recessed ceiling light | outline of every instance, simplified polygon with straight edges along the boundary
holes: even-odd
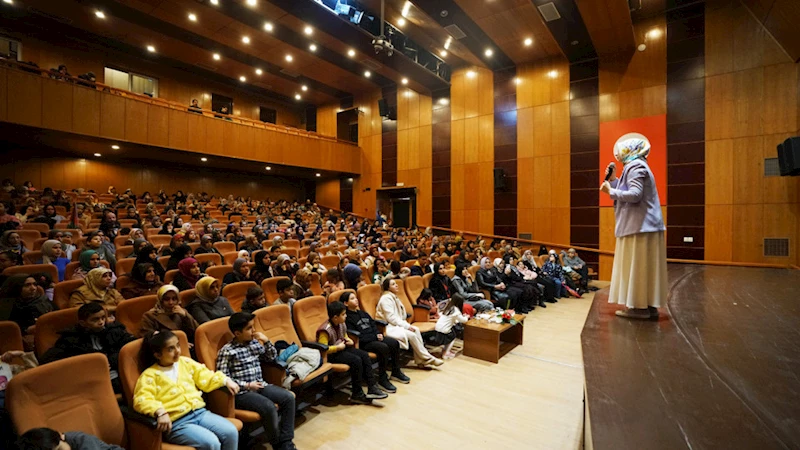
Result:
[[[347,51],[347,53],[349,57],[354,57],[356,54],[355,50],[351,49]]]
[[[317,46],[313,43],[309,45],[309,49],[311,52],[315,52],[317,50]]]
[[[269,32],[273,31],[274,28],[272,23],[270,22],[265,22],[264,26],[263,26],[265,30]]]
[[[407,85],[408,84],[408,80],[407,78],[403,78],[401,81],[401,82],[403,85]]]
[[[240,76],[239,79],[241,82],[245,82],[246,81],[246,77],[244,76]]]
[[[406,1],[402,9],[401,14],[403,17],[407,17],[408,14],[412,5],[413,4],[409,1]]]
[[[214,53],[213,55],[213,59],[215,60],[219,60],[221,59],[221,55],[217,53]]]
[[[210,0],[210,3],[213,5],[217,5],[219,4],[219,0]]]
[[[292,62],[293,60],[293,56],[289,54],[288,53],[285,57],[285,60],[288,62]]]
[[[548,76],[553,79],[558,77],[558,71],[554,70],[552,70],[548,72]]]
[[[201,160],[203,162],[205,162],[209,160],[205,157],[202,157]]]
[[[446,57],[448,53],[446,50],[441,50],[439,53],[441,57]]]
[[[195,14],[191,13],[188,15],[188,19],[191,21],[197,21],[197,16]]]
[[[412,95],[412,91],[408,90],[404,92],[404,96],[407,97],[411,97]]]
[[[647,32],[647,37],[651,39],[657,39],[662,36],[663,32],[660,28],[654,28]]]
[[[262,75],[263,73],[262,69],[258,68],[255,71],[256,74],[258,75]]]
[[[96,10],[95,13],[96,17],[101,18],[99,19],[104,19],[106,18],[105,14],[101,11],[100,10]],[[11,1],[5,0],[3,0],[7,3],[11,4]]]
[[[438,101],[438,103],[442,105],[446,105],[449,104],[449,99],[445,98],[440,98]]]
[[[5,4],[6,3],[9,4],[13,4],[13,1],[11,0],[3,0]]]
[[[301,90],[305,92],[306,90],[307,92],[308,88],[306,85],[302,85],[301,88]]]
[[[526,46],[531,46],[533,43],[533,39],[529,37],[523,41],[523,44]]]
[[[466,76],[469,78],[474,78],[476,76],[476,72],[470,70],[466,72]]]
[[[94,156],[96,157],[100,157],[103,156],[99,153],[94,153]]]
[[[449,49],[449,47],[452,41],[452,38],[450,37],[448,37],[444,45],[444,49]]]
[[[321,177],[321,174],[320,173],[316,173],[316,177]]]
[[[301,100],[301,98],[302,98],[300,94],[295,94],[295,99],[297,100]]]
[[[249,44],[250,42],[250,38],[247,36],[243,36],[242,38],[242,42],[246,44]]]
[[[304,29],[304,33],[307,35],[312,35],[313,33],[313,28],[310,26],[306,26]]]
[[[155,52],[156,50],[154,46],[150,45],[148,45],[147,48],[148,51],[151,52]]]
[[[112,145],[111,148],[115,150],[121,149],[120,148],[120,146],[118,145]]]
[[[266,166],[266,168],[265,169],[269,171],[270,169],[271,171],[271,167],[270,166]]]
[[[257,0],[247,0],[247,4],[251,6],[256,6],[257,4]]]
[[[485,55],[485,56],[489,57],[493,56],[493,50],[491,49],[486,49],[484,53]]]
[[[364,75],[366,78],[370,78],[371,76],[371,72],[367,70],[367,71],[364,72]]]
[[[520,83],[521,85],[522,79],[518,77],[517,77],[516,76],[513,80],[515,84],[519,85]]]
[[[402,27],[406,25],[406,20],[402,17],[397,20],[397,25],[398,27]]]

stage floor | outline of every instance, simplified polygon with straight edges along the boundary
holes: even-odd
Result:
[[[634,321],[617,317],[613,313],[622,306],[607,304],[608,290],[604,289],[596,295],[581,336],[586,383],[586,395],[591,432],[586,439],[594,449],[763,449],[800,448],[800,271],[671,264],[669,268],[670,288],[668,306],[658,321]]]

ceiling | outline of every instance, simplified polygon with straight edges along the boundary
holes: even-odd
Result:
[[[268,92],[285,102],[318,105],[339,103],[344,99],[370,91],[402,84],[421,93],[443,92],[450,88],[449,75],[424,68],[411,53],[396,47],[393,57],[373,50],[371,34],[321,4],[336,5],[336,0],[13,0],[13,6],[0,2],[0,24],[32,22],[46,31],[51,23],[65,34],[82,33],[100,43],[163,63],[183,67],[239,87]],[[627,10],[627,0],[411,0],[384,0],[386,22],[392,25],[419,50],[429,52],[453,70],[471,65],[496,70],[546,59],[565,58],[572,62],[630,46],[626,39],[632,35],[631,18]],[[366,11],[366,15],[379,19],[382,0],[340,0]],[[548,23],[539,8],[554,7],[561,17]],[[642,0],[646,10],[663,10],[664,0]],[[608,20],[594,17],[601,11]],[[152,54],[146,50],[149,45],[156,49]]]

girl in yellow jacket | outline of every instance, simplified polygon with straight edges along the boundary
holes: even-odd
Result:
[[[235,395],[239,389],[238,385],[228,378],[221,372],[212,372],[203,365],[189,358],[181,356],[180,344],[177,337],[170,331],[150,332],[145,336],[140,355],[141,367],[147,367],[138,379],[133,397],[134,409],[139,413],[157,418],[157,429],[164,433],[164,442],[187,446],[203,450],[236,450],[238,445],[238,431],[230,421],[205,409],[201,391],[210,392],[224,386]]]

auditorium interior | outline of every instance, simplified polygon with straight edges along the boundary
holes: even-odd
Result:
[[[39,428],[82,433],[129,450],[206,448],[178,442],[177,431],[161,431],[162,416],[179,421],[184,410],[146,413],[137,402],[145,371],[140,358],[157,335],[145,326],[149,317],[166,314],[163,300],[173,288],[191,332],[175,331],[182,355],[238,386],[234,376],[219,368],[219,349],[239,341],[233,318],[252,311],[256,346],[263,337],[279,346],[281,362],[260,360],[264,382],[288,389],[297,402],[294,412],[276,406],[279,417],[294,416],[294,438],[275,438],[265,415],[243,409],[229,385],[187,401],[238,430],[238,448],[273,449],[800,449],[800,349],[797,345],[800,289],[800,37],[800,0],[0,0],[0,202],[0,356],[0,448],[34,449],[18,436]],[[611,279],[619,264],[618,203],[600,191],[619,138],[630,133],[644,134],[665,228],[667,301],[650,321],[620,318]],[[131,338],[113,354],[93,335],[88,353],[53,360],[52,352],[88,323],[86,305],[103,303],[107,326]],[[400,351],[392,357],[358,348],[362,335],[350,327],[350,298],[372,318],[381,339],[399,339]],[[328,340],[342,302],[349,318],[342,353],[367,355],[361,375]],[[398,364],[412,381],[374,392],[371,378],[387,379],[387,363]],[[192,307],[222,298],[229,312],[200,320]],[[313,359],[309,374],[286,363],[290,350]],[[396,302],[405,320],[387,316],[384,300]],[[356,405],[358,378],[363,378],[368,400]],[[503,292],[487,289],[482,281],[496,275]],[[103,282],[98,299],[75,304],[76,296],[94,295]],[[297,297],[284,297],[283,280],[290,280]],[[464,281],[472,293],[450,295]],[[267,303],[255,309],[256,290]],[[220,289],[206,301],[209,283]]]

